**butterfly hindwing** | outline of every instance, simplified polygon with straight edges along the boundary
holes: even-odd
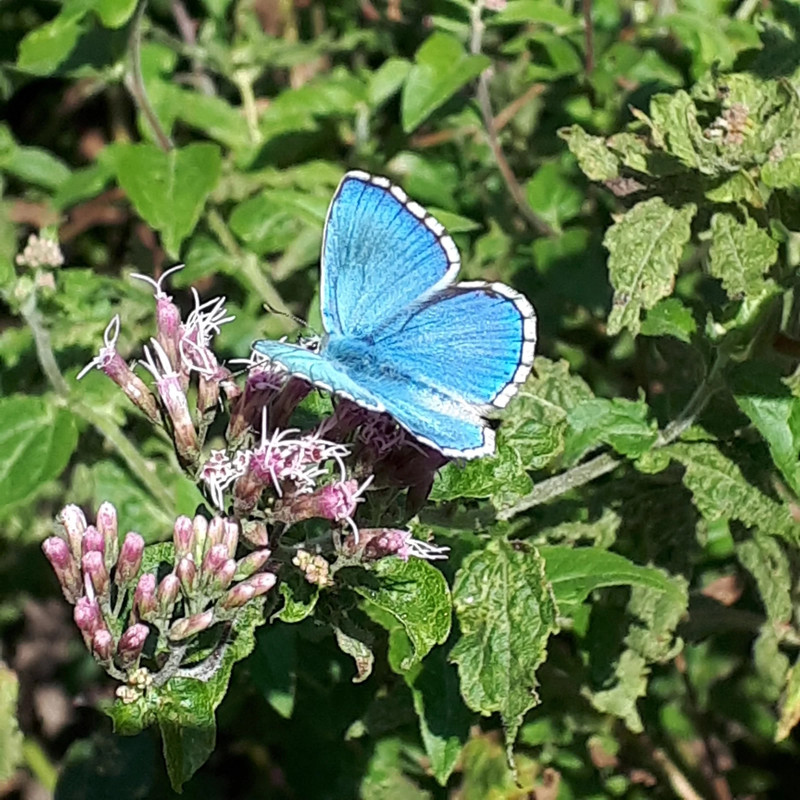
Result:
[[[321,279],[322,289],[322,316],[326,332],[357,336],[369,335],[393,315],[435,288],[449,284],[454,279],[460,264],[457,248],[442,226],[418,204],[409,200],[403,191],[385,179],[354,171],[346,174],[338,188],[328,212],[323,243]]]

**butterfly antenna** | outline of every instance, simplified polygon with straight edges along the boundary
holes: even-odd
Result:
[[[266,302],[262,305],[268,312],[289,318],[302,327],[308,328],[309,326],[307,321],[291,312],[278,310]]]

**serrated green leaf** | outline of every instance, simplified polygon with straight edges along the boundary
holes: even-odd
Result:
[[[532,374],[521,388],[513,404],[513,414],[508,414],[501,428],[504,440],[517,451],[526,469],[543,469],[553,463],[563,452],[569,411],[581,403],[594,397],[593,393],[583,379],[570,372],[567,361],[554,362],[542,357],[536,357]]]
[[[460,694],[456,668],[447,661],[447,653],[445,647],[436,647],[424,660],[405,675],[406,682],[411,690],[415,710],[419,719],[421,737],[430,762],[431,771],[441,786],[445,785],[457,763],[464,745],[468,738],[470,725],[474,722],[475,716],[464,704]]]
[[[761,178],[764,184],[772,188],[787,189],[800,186],[800,153],[790,153],[786,157],[768,161],[761,167]]]
[[[697,329],[697,324],[690,309],[686,307],[678,297],[669,297],[660,301],[648,311],[641,324],[640,333],[649,336],[669,335],[687,343],[691,342],[691,338]]]
[[[451,660],[458,665],[462,696],[471,709],[485,715],[498,712],[503,716],[507,746],[512,744],[524,714],[538,702],[536,670],[545,658],[547,641],[556,628],[556,606],[544,572],[545,563],[535,548],[525,543],[493,539],[484,550],[472,553],[464,561],[456,576],[453,591],[453,599],[462,635],[451,652]]]
[[[585,452],[601,443],[608,444],[618,453],[633,458],[640,456],[654,444],[658,436],[657,426],[654,420],[648,419],[650,413],[645,401],[634,402],[623,398],[591,398],[573,407],[568,413],[567,420],[569,428],[565,446],[565,455],[568,461],[578,460]]]
[[[653,97],[650,104],[650,119],[654,141],[689,167],[704,170],[704,159],[698,152],[698,144],[704,140],[697,116],[697,109],[690,95],[685,90],[679,90],[672,94],[659,94]]]
[[[208,195],[216,185],[221,173],[221,154],[218,145],[207,143],[194,143],[165,153],[151,144],[119,144],[114,146],[113,159],[119,183],[143,219],[162,233],[165,248],[174,257],[178,256],[182,242],[194,230]]]
[[[66,409],[57,407],[51,402],[39,397],[18,395],[0,399],[0,417],[4,421],[0,431],[0,446],[4,455],[0,467],[0,513],[35,494],[45,483],[58,477],[66,466],[77,444],[77,429],[73,415]]]
[[[430,35],[416,53],[415,61],[405,81],[401,97],[401,117],[403,129],[407,133],[412,131],[448,100],[462,87],[477,76],[491,64],[490,59],[482,55],[468,55],[457,38],[440,30]]]
[[[765,230],[761,229],[751,217],[747,217],[743,224],[732,214],[724,212],[714,214],[711,221],[711,232],[712,236],[709,267],[711,274],[720,279],[729,297],[735,298],[744,295],[757,295],[764,290],[766,283],[764,274],[777,259],[778,245]]]
[[[675,581],[659,570],[635,564],[620,554],[592,547],[543,546],[538,549],[545,562],[545,573],[552,587],[553,594],[560,613],[566,616],[573,614],[592,592],[601,587],[625,585],[646,587],[669,594],[675,603],[684,602],[685,595]]]
[[[399,666],[404,671],[408,670],[425,657],[436,644],[441,644],[448,638],[451,622],[451,601],[449,588],[441,572],[424,560],[412,558],[405,562],[397,558],[387,558],[376,562],[366,581],[353,585],[354,590],[368,601],[394,617],[402,626],[412,645],[412,651]]]
[[[609,276],[614,289],[613,307],[608,322],[608,333],[613,336],[627,327],[635,337],[640,331],[640,313],[642,309],[650,309],[661,299],[671,293],[683,250],[690,237],[691,225],[696,209],[695,204],[688,204],[678,209],[671,207],[658,196],[639,203],[627,212],[621,220],[608,229],[603,242],[609,252]]]
[[[591,181],[606,181],[619,177],[619,159],[608,147],[604,138],[587,134],[578,124],[559,130],[559,136],[567,142],[570,151],[576,158],[581,169]]]
[[[756,582],[770,622],[777,625],[788,622],[792,616],[792,600],[791,595],[792,583],[787,556],[776,538],[756,532],[750,539],[737,544],[736,553],[741,563],[751,574]]]
[[[790,541],[797,541],[797,533],[787,508],[768,497],[747,481],[738,466],[720,451],[714,443],[698,441],[668,445],[664,450],[673,458],[685,466],[684,483],[693,494],[695,505],[703,517],[710,522],[726,519],[736,519],[748,526],[761,529],[764,533],[786,537]]]
[[[499,508],[511,503],[531,490],[532,483],[521,457],[516,448],[501,439],[494,455],[460,464],[451,462],[437,472],[431,494],[431,500],[446,501],[464,497],[483,498],[491,498],[493,504]]]
[[[16,674],[0,661],[0,784],[10,781],[17,768],[21,766],[23,738],[18,726],[17,717],[18,680]]]

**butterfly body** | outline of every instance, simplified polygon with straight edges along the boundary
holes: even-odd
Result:
[[[374,411],[387,412],[421,441],[450,456],[475,457],[494,451],[494,434],[484,418],[491,409],[504,407],[531,370],[536,331],[534,310],[523,296],[500,283],[453,283],[460,264],[457,249],[441,225],[388,180],[357,171],[345,175],[329,208],[323,245],[321,306],[325,331],[316,353],[294,344],[261,340],[253,348],[292,373]]]

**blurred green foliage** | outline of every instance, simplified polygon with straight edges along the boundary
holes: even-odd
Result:
[[[0,633],[0,793],[36,782],[59,797],[171,797],[170,784],[202,798],[500,798],[789,797],[794,793],[800,697],[798,594],[800,407],[800,334],[795,297],[800,250],[800,9],[796,2],[499,0],[415,2],[248,0],[67,0],[7,1],[0,6],[0,309]],[[188,287],[225,296],[236,319],[219,336],[223,356],[245,357],[253,339],[293,332],[290,317],[264,313],[264,304],[318,321],[317,268],[325,210],[340,177],[353,166],[389,176],[445,223],[462,251],[464,278],[503,279],[527,294],[538,310],[540,343],[534,373],[505,414],[495,456],[442,469],[412,529],[452,548],[441,569],[424,562],[379,561],[376,586],[318,593],[284,582],[281,609],[238,654],[230,686],[205,685],[206,721],[217,710],[218,731],[191,728],[181,687],[172,687],[174,707],[116,724],[130,733],[159,716],[167,769],[152,729],[130,738],[112,733],[102,712],[111,696],[63,611],[67,645],[27,658],[42,631],[35,610],[64,606],[39,546],[63,503],[115,503],[123,525],[156,542],[168,536],[173,518],[203,501],[179,470],[170,446],[96,370],[77,383],[114,313],[122,319],[121,353],[132,359],[153,331],[152,291],[129,278],[185,261],[170,290],[180,305],[192,307]],[[59,240],[66,264],[53,271],[18,264],[28,236],[41,232]],[[42,709],[44,684],[60,698],[89,698],[89,706],[56,724]]]

